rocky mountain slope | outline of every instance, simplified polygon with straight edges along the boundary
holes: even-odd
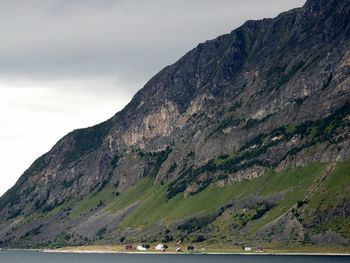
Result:
[[[60,140],[50,151],[35,161],[12,188],[0,200],[0,247],[50,247],[81,244],[170,241],[180,239],[190,242],[220,242],[239,245],[249,243],[295,245],[347,245],[350,238],[350,161],[350,17],[350,0],[308,0],[304,7],[285,12],[273,19],[250,21],[228,34],[198,45],[174,64],[163,69],[144,86],[124,109],[108,120],[93,127],[73,131]]]

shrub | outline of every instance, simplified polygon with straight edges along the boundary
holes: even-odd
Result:
[[[305,206],[303,205],[309,203],[305,200],[300,200],[298,201],[297,202],[297,207],[299,208],[303,206]]]
[[[187,248],[188,251],[192,251],[196,249],[195,248],[193,245],[189,245]]]
[[[104,228],[100,228],[97,232],[96,234],[100,240],[101,239],[102,239],[104,235],[105,235],[107,231],[106,227],[102,227]]]
[[[163,239],[162,238],[162,242],[166,243],[172,241],[173,241],[173,237],[170,235],[165,235]]]
[[[205,241],[206,239],[203,235],[200,235],[196,236],[193,242],[195,243],[199,243]]]
[[[170,167],[168,171],[168,174],[172,173],[176,170],[177,166],[177,164],[174,160],[174,162]]]

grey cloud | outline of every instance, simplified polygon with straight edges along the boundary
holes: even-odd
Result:
[[[100,78],[113,79],[121,83],[122,88],[134,92],[154,74],[165,66],[174,62],[187,51],[196,46],[198,43],[230,31],[248,19],[254,19],[273,16],[281,11],[302,5],[305,0],[249,0],[222,0],[218,1],[210,0],[180,0],[176,1],[152,0],[148,1],[136,0],[25,0],[2,0],[0,4],[0,32],[2,39],[0,46],[0,78],[9,79],[13,78],[35,80],[83,79],[87,81]]]

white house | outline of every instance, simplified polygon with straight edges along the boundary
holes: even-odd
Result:
[[[137,245],[137,250],[144,251],[148,249],[144,247],[139,245],[138,247]]]
[[[250,247],[244,247],[244,250],[247,251],[252,251],[252,248]]]
[[[162,244],[158,244],[155,248],[156,250],[160,250],[160,251],[164,250],[164,245]]]

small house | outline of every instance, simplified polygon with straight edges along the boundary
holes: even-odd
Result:
[[[141,251],[145,251],[148,249],[140,245],[138,247],[137,245],[137,250]]]
[[[256,249],[256,253],[257,252],[259,253],[264,252],[264,248],[262,246],[258,246]]]
[[[176,250],[176,252],[182,252],[182,248],[181,247],[177,247]]]
[[[252,251],[252,248],[250,247],[244,247],[244,249],[247,253],[248,252]]]
[[[163,251],[165,248],[163,244],[158,244],[155,248],[156,250]]]
[[[132,245],[125,245],[125,250],[133,250],[136,248]]]

